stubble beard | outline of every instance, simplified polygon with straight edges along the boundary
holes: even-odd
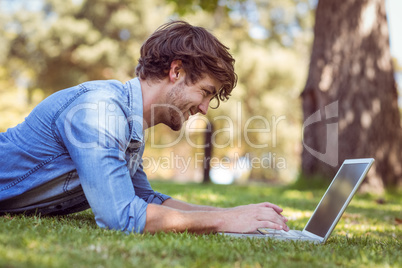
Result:
[[[169,106],[168,108],[169,114],[169,119],[167,124],[173,131],[177,131],[180,130],[185,120],[185,118],[182,111],[184,100],[184,82],[181,82],[168,93],[167,98]]]

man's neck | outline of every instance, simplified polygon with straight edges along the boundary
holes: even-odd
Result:
[[[155,81],[139,79],[141,86],[143,102],[143,123],[144,129],[152,127],[160,123],[159,121],[160,115],[158,115],[158,111],[157,106],[165,103],[166,95],[166,89],[168,85],[167,81],[163,80],[164,81]]]

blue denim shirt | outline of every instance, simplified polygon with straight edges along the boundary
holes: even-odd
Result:
[[[148,203],[160,204],[170,197],[152,190],[142,166],[142,155],[144,150],[143,127],[143,111],[142,94],[139,80],[135,78],[124,84],[114,80],[88,82],[54,93],[39,104],[22,123],[4,133],[0,133],[0,212],[18,213],[18,212],[60,215],[81,211],[91,207],[97,223],[100,227],[121,230],[127,232],[142,232],[146,222],[146,209]]]

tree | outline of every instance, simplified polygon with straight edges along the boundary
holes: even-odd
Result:
[[[316,12],[316,19],[314,31],[314,39],[307,81],[302,95],[304,122],[317,122],[305,124],[304,135],[304,146],[302,154],[302,170],[305,175],[319,174],[330,178],[345,158],[353,158],[372,157],[376,160],[362,188],[380,192],[386,187],[391,187],[402,183],[402,154],[401,123],[397,100],[397,92],[389,45],[389,39],[384,0],[345,0],[341,3],[336,0],[319,0]],[[332,132],[339,132],[335,140],[330,132],[335,123],[338,127]],[[327,116],[326,120],[320,120],[319,109],[323,118]],[[318,117],[313,121],[311,115]],[[330,158],[338,153],[336,159]]]
[[[142,2],[127,0],[116,1],[112,0],[97,1],[91,0],[72,1],[46,0],[35,1],[36,5],[30,2],[18,0],[11,3],[16,6],[8,12],[0,10],[0,31],[4,44],[0,49],[8,57],[0,57],[0,63],[6,65],[16,80],[26,79],[28,91],[40,87],[47,95],[56,91],[88,80],[105,79],[114,79],[127,80],[134,76],[134,71],[137,61],[141,44],[152,30],[164,22],[170,11],[163,0],[149,0],[146,5]]]

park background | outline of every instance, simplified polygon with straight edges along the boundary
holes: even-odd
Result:
[[[167,21],[181,19],[208,29],[229,47],[235,58],[239,80],[230,100],[216,110],[210,109],[207,117],[199,115],[191,118],[182,131],[174,133],[162,125],[146,131],[147,148],[144,155],[144,166],[150,179],[157,179],[187,182],[203,182],[204,138],[208,121],[214,124],[211,173],[219,183],[258,181],[285,184],[292,183],[304,175],[308,178],[318,176],[330,178],[345,158],[374,157],[377,161],[367,180],[367,190],[381,194],[387,187],[392,188],[401,183],[400,154],[395,156],[392,148],[398,149],[402,141],[400,124],[383,118],[401,118],[383,108],[392,105],[392,100],[381,101],[377,113],[375,104],[382,95],[397,99],[392,81],[384,84],[384,74],[370,67],[369,60],[356,68],[367,76],[343,76],[339,73],[352,73],[356,67],[354,61],[335,63],[337,54],[332,51],[332,56],[320,59],[327,61],[326,67],[316,70],[309,64],[315,60],[311,52],[328,49],[322,44],[313,47],[315,16],[318,1],[312,0],[256,1],[212,0],[201,1],[179,0],[120,1],[110,0],[95,1],[89,0],[58,1],[54,0],[0,0],[0,132],[17,124],[42,100],[53,92],[90,80],[101,79],[116,79],[124,82],[133,78],[141,44],[156,28]],[[326,12],[333,21],[324,27],[329,36],[321,36],[325,40],[341,42],[342,57],[346,59],[360,50],[363,58],[375,57],[372,63],[388,51],[388,32],[376,39],[385,39],[385,43],[379,44],[380,52],[363,45],[373,41],[367,40],[347,51],[354,44],[346,40],[362,38],[352,31],[343,41],[341,31],[352,26],[353,18],[361,18],[360,28],[371,27],[374,34],[375,24],[390,29],[391,56],[384,60],[393,62],[393,74],[401,89],[402,69],[401,36],[398,32],[401,26],[401,2],[396,0],[381,1],[363,1],[355,7],[353,1],[333,6],[328,2],[317,15]],[[351,111],[358,124],[351,123],[348,129],[340,131],[332,148],[320,142],[326,135],[325,129],[311,127],[303,136],[303,124],[309,115],[334,101],[339,101],[338,128],[342,128],[342,120],[348,121]],[[311,105],[302,97],[314,77],[314,71],[320,77],[316,91],[329,92],[327,97],[320,97],[319,104]],[[305,150],[307,146],[323,154],[334,151],[336,162],[315,156]],[[346,81],[343,87],[322,88],[329,76],[334,84],[338,81]],[[380,20],[376,11],[385,5],[388,21]],[[344,98],[337,92],[353,91],[354,86],[357,92]],[[363,127],[366,121],[379,123],[370,125],[371,133]],[[370,80],[370,71],[374,72],[374,82]],[[363,105],[368,109],[355,108]],[[377,140],[388,141],[385,145]],[[399,111],[402,104],[399,99]]]
[[[96,224],[91,210],[64,216],[43,216],[5,215],[0,217],[0,267],[317,267],[402,267],[402,218],[401,191],[396,189],[401,180],[401,147],[400,112],[402,104],[396,93],[395,77],[401,90],[402,37],[399,33],[402,25],[402,1],[398,0],[231,0],[149,0],[145,1],[113,0],[0,0],[0,133],[21,122],[38,103],[53,92],[92,79],[117,79],[123,82],[133,78],[141,44],[160,25],[170,20],[181,19],[208,29],[230,48],[235,58],[239,81],[231,99],[216,110],[210,109],[207,117],[194,116],[181,132],[174,133],[162,125],[147,131],[147,147],[144,157],[151,184],[155,190],[187,202],[212,206],[227,207],[269,201],[282,207],[291,229],[302,229],[325,191],[334,172],[345,157],[374,157],[379,165],[373,167],[366,193],[360,192],[353,199],[325,245],[267,240],[233,239],[213,234],[206,235],[166,233],[126,235],[119,231],[100,229]],[[307,117],[328,106],[337,108],[338,116],[328,122],[339,126],[337,138],[330,146],[337,146],[337,159],[325,157],[325,143],[314,144],[326,135],[326,125],[314,124],[303,130]],[[214,165],[223,167],[211,171],[226,183],[236,177],[237,184],[230,185],[202,184],[205,129],[208,121],[214,123],[213,149]],[[247,169],[243,156],[258,160],[252,171]],[[318,93],[320,104],[305,98]],[[307,147],[315,149],[317,158],[307,151]],[[242,160],[240,169],[234,169],[237,160]],[[257,167],[260,159],[267,168]],[[388,28],[390,32],[390,51],[388,44]],[[383,18],[385,5],[388,19]],[[318,60],[324,63],[311,65]],[[342,82],[349,86],[337,86]]]

